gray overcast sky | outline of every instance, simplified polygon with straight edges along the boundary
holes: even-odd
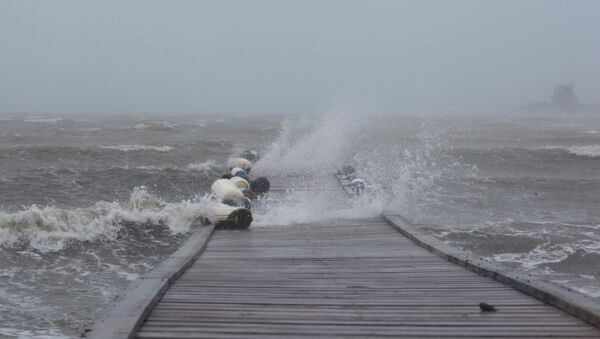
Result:
[[[382,1],[279,1],[152,1],[50,1],[0,0],[0,113],[86,112],[127,113],[276,113],[319,112],[336,109],[346,109],[390,113],[455,109],[483,110],[507,108],[530,101],[548,100],[555,83],[575,81],[581,102],[600,103],[600,1],[532,1]]]

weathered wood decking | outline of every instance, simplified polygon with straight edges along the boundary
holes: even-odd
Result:
[[[137,338],[217,338],[314,337],[511,337],[515,338],[530,337],[599,338],[600,331],[556,308],[507,286],[458,266],[419,246],[393,228],[381,217],[332,221],[288,226],[254,227],[246,231],[215,230],[203,254],[168,289],[148,313],[141,327],[131,334]],[[480,301],[496,305],[498,313],[481,313],[478,306]],[[282,189],[283,185],[274,184],[274,190]]]

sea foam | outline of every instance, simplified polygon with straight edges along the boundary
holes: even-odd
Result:
[[[63,118],[47,118],[35,117],[31,117],[23,120],[24,122],[35,123],[54,123],[63,121]]]
[[[441,163],[435,163],[439,154],[436,150],[437,145],[431,136],[424,136],[422,142],[426,145],[417,150],[409,151],[402,149],[396,154],[397,149],[370,143],[363,138],[373,126],[371,120],[333,113],[316,120],[302,119],[287,119],[283,120],[278,138],[270,146],[261,160],[257,162],[253,171],[303,179],[301,185],[309,188],[294,191],[293,182],[284,198],[267,202],[269,207],[255,215],[256,225],[283,224],[295,224],[320,220],[371,217],[379,215],[391,202],[395,206],[418,201],[418,196],[427,194],[435,177],[442,175]],[[358,175],[366,179],[371,188],[366,196],[350,200],[340,191],[336,194],[320,190],[319,176],[329,177],[347,164],[353,164],[358,170]],[[398,137],[392,133],[391,138]]]
[[[170,146],[156,146],[144,145],[134,144],[132,145],[114,145],[100,146],[100,148],[125,152],[136,151],[147,151],[164,152],[168,152],[174,149]]]
[[[217,166],[215,161],[211,159],[206,160],[208,161],[203,162],[193,163],[188,165],[188,169],[191,170],[198,171],[206,173],[212,173],[216,170],[213,169]]]
[[[558,150],[562,150],[574,155],[593,158],[600,157],[600,144],[593,144],[591,145],[587,145],[565,146],[561,146],[551,145],[543,147],[543,149]]]
[[[167,203],[152,194],[144,187],[137,187],[133,191],[127,204],[101,201],[90,207],[69,210],[50,206],[44,207],[33,205],[22,211],[12,213],[0,212],[0,246],[13,246],[26,245],[40,252],[55,252],[65,248],[70,242],[91,242],[99,240],[113,240],[117,237],[125,222],[137,224],[148,223],[165,226],[174,234],[190,231],[190,226],[199,222],[200,218],[208,218],[213,215],[214,201],[207,196],[200,197],[193,200],[183,201],[176,203]]]

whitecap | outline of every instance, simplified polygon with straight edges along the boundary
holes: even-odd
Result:
[[[139,130],[154,130],[159,131],[164,130],[162,131],[174,130],[177,126],[177,124],[165,121],[153,121],[155,122],[151,122],[141,123],[133,126],[134,129]]]
[[[591,285],[589,286],[585,286],[579,287],[575,286],[571,286],[569,287],[581,293],[589,296],[593,298],[597,298],[600,297],[600,287]]]
[[[210,173],[214,172],[214,167],[216,167],[216,163],[213,159],[208,159],[207,161],[189,164],[188,167],[189,170],[200,171],[206,173]]]
[[[0,246],[15,246],[26,245],[30,248],[43,253],[60,251],[72,242],[91,242],[99,240],[115,240],[125,221],[137,224],[148,223],[165,226],[174,234],[189,232],[192,225],[198,222],[199,218],[210,218],[213,214],[215,202],[207,196],[175,203],[167,203],[148,192],[144,186],[134,188],[127,204],[123,205],[116,202],[109,202],[101,201],[90,207],[69,210],[50,206],[44,207],[33,205],[22,211],[10,213],[0,212]]]
[[[565,151],[571,154],[579,156],[595,158],[596,157],[600,157],[600,144],[593,144],[591,145],[584,145],[566,146],[562,146],[550,145],[542,147],[542,149],[559,150]]]
[[[23,120],[24,122],[37,123],[54,123],[58,122],[63,121],[63,118],[47,118],[35,117],[31,117]]]
[[[132,145],[110,145],[100,146],[100,148],[125,152],[136,151],[148,151],[163,152],[167,152],[171,151],[174,147],[164,145],[162,146],[156,146],[144,145],[134,144]]]

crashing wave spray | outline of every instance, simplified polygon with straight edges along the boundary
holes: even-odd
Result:
[[[26,245],[41,252],[55,252],[65,248],[70,242],[91,242],[99,240],[113,240],[117,237],[125,222],[139,224],[148,223],[165,226],[174,234],[187,232],[193,224],[199,222],[200,218],[213,215],[214,203],[208,196],[198,197],[192,200],[183,201],[176,203],[166,203],[159,198],[149,193],[144,186],[134,188],[126,207],[116,202],[98,202],[91,207],[68,210],[55,207],[41,207],[33,205],[25,210],[13,213],[0,213],[0,246],[13,246]]]
[[[439,182],[452,175],[472,175],[476,169],[464,164],[451,155],[452,147],[442,128],[422,123],[422,131],[416,135],[411,131],[400,130],[397,126],[389,127],[378,119],[332,114],[312,122],[298,119],[294,120],[288,119],[283,122],[279,137],[256,167],[262,171],[289,176],[310,176],[312,181],[315,176],[330,176],[346,164],[354,165],[362,177],[371,185],[369,195],[353,201],[354,212],[349,212],[348,203],[332,206],[330,196],[318,191],[318,187],[308,192],[290,192],[284,202],[276,203],[265,215],[257,216],[258,224],[286,220],[290,222],[304,222],[334,216],[339,218],[341,210],[346,210],[342,214],[349,215],[358,211],[372,215],[380,212],[386,208],[415,217],[419,215],[422,206],[436,202]]]
[[[302,119],[285,119],[282,123],[279,137],[271,146],[255,167],[258,172],[297,178],[301,178],[303,189],[294,189],[292,185],[284,197],[273,199],[268,198],[263,205],[268,205],[263,209],[259,209],[255,219],[257,226],[277,224],[295,224],[319,220],[346,218],[373,215],[372,211],[367,208],[363,209],[352,209],[346,197],[340,192],[325,192],[319,189],[334,180],[333,174],[339,170],[353,150],[351,146],[352,142],[361,131],[362,120],[357,117],[334,113],[316,120]]]
[[[332,173],[341,167],[348,142],[360,130],[360,120],[337,113],[335,114],[327,115],[315,122],[304,119],[285,119],[282,123],[282,127],[277,141],[272,144],[263,157],[256,165],[256,170],[273,173],[292,173],[296,174],[319,173]]]

